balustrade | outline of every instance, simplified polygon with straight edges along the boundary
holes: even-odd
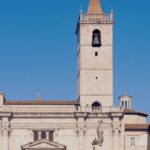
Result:
[[[69,107],[60,106],[56,107],[58,106],[29,106],[31,107],[27,106],[0,106],[0,112],[12,112],[17,113],[21,112],[26,113],[34,113],[38,112],[43,113],[56,113],[60,112],[61,114],[61,112],[65,113],[78,112],[88,112],[95,113],[93,112],[97,113],[96,112],[102,113],[117,112],[123,112],[123,111],[122,107],[89,107],[73,106],[67,106]]]
[[[91,22],[89,21],[93,22],[97,22],[108,23],[112,23],[113,21],[113,14],[111,13],[95,14],[87,14],[81,13],[80,16],[80,21],[83,22]]]

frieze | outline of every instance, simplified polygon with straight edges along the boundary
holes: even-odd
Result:
[[[18,118],[74,118],[74,113],[13,113],[13,117]]]

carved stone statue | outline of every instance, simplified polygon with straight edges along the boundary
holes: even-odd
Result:
[[[92,145],[97,145],[102,146],[102,144],[104,140],[103,134],[104,134],[103,130],[101,128],[102,121],[99,121],[99,124],[97,128],[97,133],[98,139],[95,138],[93,141]]]

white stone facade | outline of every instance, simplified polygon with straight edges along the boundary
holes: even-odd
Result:
[[[113,17],[112,13],[106,14],[92,14],[94,13],[101,12],[101,7],[93,7],[96,5],[100,5],[98,0],[90,0],[89,13],[81,13],[77,29],[78,41],[78,101],[59,102],[53,101],[42,101],[39,99],[35,101],[11,101],[6,100],[4,94],[0,92],[0,150],[110,150],[108,149],[117,150],[150,150],[150,126],[147,122],[147,114],[135,111],[131,109],[131,104],[126,110],[122,105],[122,101],[127,101],[131,103],[131,97],[126,95],[122,96],[120,106],[115,108],[113,105],[113,70],[112,61],[113,49],[112,51],[113,43]],[[93,47],[92,42],[93,39],[92,34],[95,29],[101,30],[101,41],[102,45],[97,47]],[[100,9],[99,11],[92,8]],[[96,34],[94,38],[98,38]],[[95,105],[92,104],[96,101]],[[100,106],[96,105],[100,103]]]
[[[148,139],[149,134],[148,129],[145,128],[140,130],[135,128],[133,131],[131,130],[126,131],[125,126],[127,124],[133,124],[146,125],[146,120],[144,114],[140,113],[132,114],[132,112],[128,114],[121,108],[116,108],[112,107],[102,108],[98,110],[93,110],[90,108],[78,107],[78,108],[71,106],[66,107],[62,106],[56,107],[50,107],[41,105],[35,106],[18,106],[15,105],[11,106],[0,106],[0,119],[1,117],[0,126],[0,141],[1,145],[0,150],[21,150],[21,148],[29,143],[34,142],[34,131],[36,130],[40,132],[45,131],[54,131],[54,138],[53,142],[61,144],[66,146],[67,150],[82,150],[87,149],[92,150],[93,148],[92,143],[96,137],[97,140],[97,129],[99,125],[99,121],[102,120],[101,127],[104,133],[103,135],[104,139],[102,145],[102,146],[95,145],[94,148],[108,150],[106,149],[121,150],[128,149],[128,150],[137,148],[143,150],[148,150]],[[135,137],[136,145],[130,145],[130,137]],[[36,144],[37,149],[44,149],[41,144]],[[46,146],[48,150],[52,149],[51,144]],[[47,142],[47,138],[42,142]],[[31,147],[32,150],[36,147]]]

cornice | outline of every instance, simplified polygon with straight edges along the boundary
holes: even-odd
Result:
[[[46,113],[42,112],[33,113],[29,112],[16,112],[14,113],[0,113],[0,116],[4,117],[5,116],[9,117],[11,116],[13,118],[86,118],[84,119],[93,118],[103,118],[118,117],[123,117],[123,113],[119,112],[104,113],[98,112],[73,112],[67,113],[69,112],[64,113],[60,112],[54,113],[50,112]]]
[[[0,117],[10,117],[12,114],[12,112],[0,112]]]

